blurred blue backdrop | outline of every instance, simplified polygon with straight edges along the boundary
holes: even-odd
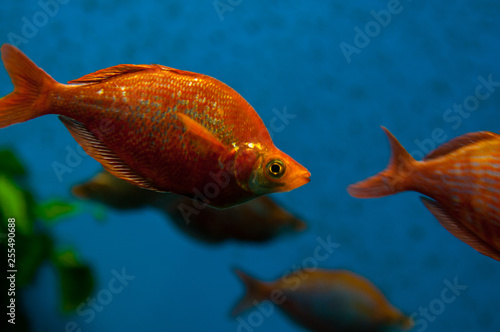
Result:
[[[476,252],[443,229],[418,199],[418,194],[408,193],[374,200],[357,200],[347,195],[346,186],[384,169],[390,155],[387,140],[378,126],[386,125],[410,152],[423,154],[433,148],[432,132],[441,128],[448,139],[471,131],[500,130],[500,89],[493,88],[489,96],[452,119],[448,108],[472,101],[481,77],[500,82],[500,2],[487,0],[442,2],[416,1],[287,1],[206,0],[200,1],[21,0],[3,2],[0,11],[0,42],[15,42],[34,62],[62,83],[105,67],[125,63],[146,64],[153,63],[208,74],[232,86],[252,104],[267,125],[275,115],[273,108],[295,115],[283,129],[272,133],[276,145],[310,170],[312,182],[292,192],[273,195],[276,200],[308,221],[307,232],[278,238],[268,244],[256,245],[231,242],[214,246],[199,243],[180,233],[156,211],[109,212],[107,222],[99,223],[88,212],[60,223],[54,230],[61,244],[70,244],[79,251],[81,260],[90,263],[97,276],[97,291],[107,288],[115,270],[136,277],[95,315],[60,315],[58,308],[58,281],[52,269],[45,265],[33,285],[23,294],[34,331],[64,331],[69,321],[88,331],[246,331],[228,314],[244,290],[231,268],[236,266],[259,278],[271,281],[312,255],[319,236],[340,245],[321,266],[327,268],[348,268],[372,280],[397,307],[421,320],[414,331],[500,331],[498,287],[500,263]],[[0,130],[0,147],[13,146],[30,169],[32,189],[40,199],[59,197],[71,199],[70,187],[93,176],[101,167],[88,155],[59,181],[51,164],[65,162],[69,149],[76,149],[76,143],[57,118],[51,115]],[[302,331],[282,314],[275,312],[250,326],[253,331]],[[445,280],[468,286],[452,303],[440,304]],[[5,70],[0,70],[0,96],[13,90]],[[421,309],[429,308],[432,319],[423,317]]]

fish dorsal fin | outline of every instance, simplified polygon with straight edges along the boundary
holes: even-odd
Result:
[[[443,227],[456,237],[482,254],[500,261],[500,252],[493,248],[466,227],[449,215],[447,211],[437,202],[425,197],[420,197],[422,202],[436,218]]]
[[[482,141],[500,137],[500,135],[490,132],[484,131],[478,132],[468,133],[453,139],[448,142],[443,144],[425,156],[423,160],[428,160],[437,158],[448,154],[465,146],[476,143]]]
[[[75,83],[78,84],[98,83],[111,78],[123,75],[140,71],[149,70],[153,70],[161,66],[155,65],[143,65],[123,64],[119,65],[103,69],[97,71],[86,75],[77,79],[69,81],[68,83],[73,84]]]
[[[185,134],[190,135],[190,141],[206,149],[210,149],[211,151],[219,153],[226,149],[223,143],[213,134],[207,129],[197,122],[186,115],[182,113],[176,113],[177,117],[181,122],[186,130]]]
[[[134,172],[129,166],[104,144],[80,122],[64,116],[59,116],[59,118],[69,131],[73,137],[89,155],[102,164],[105,169],[112,174],[117,177],[127,181],[137,186],[148,189],[159,191],[151,182]]]

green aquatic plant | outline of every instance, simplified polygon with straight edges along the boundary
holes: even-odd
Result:
[[[59,199],[37,202],[27,184],[28,176],[27,170],[11,150],[0,150],[0,247],[2,251],[3,260],[6,264],[4,271],[15,270],[15,290],[6,298],[7,304],[15,300],[15,323],[17,330],[27,330],[28,325],[23,310],[22,298],[20,295],[26,287],[34,282],[38,271],[43,264],[50,264],[55,270],[60,282],[60,307],[63,312],[69,313],[73,311],[92,294],[95,285],[93,273],[89,265],[79,261],[78,255],[74,249],[60,249],[56,244],[56,239],[50,229],[54,224],[79,213],[78,205],[68,201]]]
[[[40,218],[45,221],[51,223],[57,222],[62,219],[74,215],[78,213],[78,209],[77,204],[55,199],[53,199],[35,206],[35,213],[36,217]]]
[[[55,265],[59,274],[60,280],[63,310],[68,311],[73,311],[77,308],[79,304],[86,300],[92,292],[94,287],[94,280],[92,272],[89,266],[80,262],[77,258],[74,250],[69,249],[57,253],[57,254],[52,257],[52,261]]]

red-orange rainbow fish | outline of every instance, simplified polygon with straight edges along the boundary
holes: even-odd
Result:
[[[415,161],[387,129],[383,128],[390,142],[392,154],[388,167],[378,174],[348,187],[348,191],[352,196],[360,198],[369,198],[385,196],[408,190],[419,192],[430,198],[422,197],[421,200],[444,227],[455,236],[483,254],[500,261],[500,135],[486,131],[469,133],[456,138],[444,144],[428,154],[423,161]]]
[[[1,49],[3,62],[14,85],[14,91],[0,100],[0,128],[48,114],[56,114],[87,153],[99,162],[111,173],[138,186],[158,191],[168,191],[195,198],[216,207],[230,207],[268,193],[289,191],[309,182],[310,174],[303,166],[275,147],[265,126],[258,115],[242,96],[225,84],[209,76],[175,69],[159,65],[136,65],[124,64],[100,70],[64,84],[55,81],[14,46],[5,43]]]

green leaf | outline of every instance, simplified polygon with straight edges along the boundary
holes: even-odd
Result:
[[[33,218],[30,217],[29,210],[28,198],[24,191],[10,178],[0,173],[0,209],[4,218],[3,222],[7,223],[7,218],[15,218],[16,232],[20,232],[27,235],[31,233],[33,229]]]
[[[70,250],[64,251],[54,255],[52,260],[56,267],[59,275],[62,305],[63,311],[68,312],[73,311],[92,294],[95,283],[92,271],[89,266],[79,262],[76,258],[74,251]]]
[[[35,212],[37,217],[46,221],[55,221],[62,218],[67,217],[77,212],[77,206],[75,203],[71,203],[64,201],[55,199],[43,203],[37,206]]]
[[[35,209],[37,205],[34,198],[32,192],[24,188],[22,190],[24,195],[26,207],[27,221],[28,219],[31,223],[32,228],[34,226],[36,222],[36,218]]]
[[[16,243],[15,247],[16,253],[16,264],[17,270],[16,283],[19,288],[21,288],[31,283],[35,277],[38,269],[44,262],[50,258],[53,247],[53,242],[51,237],[48,234],[42,233],[27,236],[23,235],[16,236]]]
[[[6,149],[4,150],[0,150],[0,173],[9,176],[23,176],[27,174],[26,169],[16,156],[11,150]]]

